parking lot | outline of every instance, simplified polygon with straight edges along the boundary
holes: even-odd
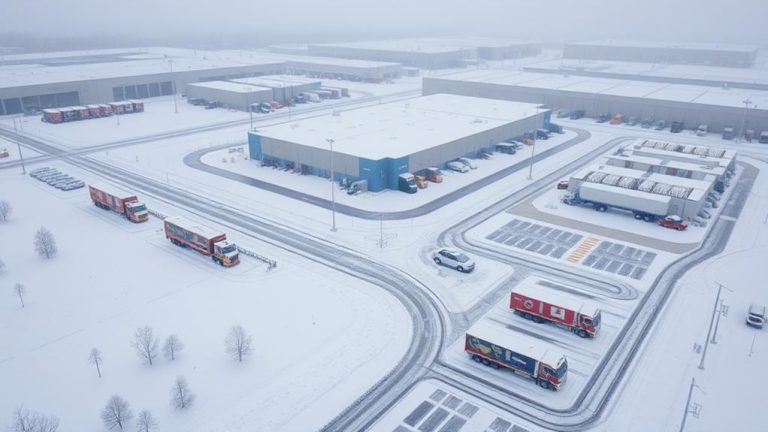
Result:
[[[656,257],[656,253],[641,249],[607,241],[601,241],[593,251],[583,260],[582,264],[597,270],[604,271],[617,274],[635,279],[641,279]]]
[[[45,167],[43,168],[36,169],[30,172],[30,176],[51,186],[64,191],[68,191],[81,188],[85,186],[84,182],[78,179],[68,175],[54,168]]]
[[[520,249],[559,259],[582,239],[582,235],[560,229],[545,226],[530,222],[517,219],[513,220],[491,233],[486,238],[490,240]]]

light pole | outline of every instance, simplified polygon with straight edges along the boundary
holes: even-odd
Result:
[[[14,129],[17,147],[18,148],[19,156],[22,166],[22,175],[26,174],[25,165],[21,148],[19,140],[19,135],[17,127],[16,118],[13,118]]]
[[[336,140],[329,138],[325,140],[330,144],[330,168],[331,186],[332,208],[332,226],[331,231],[336,232],[337,230],[336,226],[335,209],[335,185],[334,164],[333,145]]]
[[[529,167],[529,172],[527,180],[533,180],[532,173],[533,168],[535,151],[536,139],[537,130],[536,129],[537,124],[538,108],[538,104],[536,107],[536,113],[534,117],[533,141],[532,150]]]
[[[174,113],[178,114],[178,109],[176,97],[176,92],[175,79],[173,75],[173,61],[174,60],[170,59],[168,61],[170,66],[170,70],[172,82],[173,101],[174,103]]]
[[[710,342],[710,335],[711,335],[715,318],[715,314],[717,311],[721,293],[723,286],[718,283],[718,290],[716,299],[709,327],[705,344],[700,362],[698,368],[704,370],[704,363],[707,351],[708,346]]]
[[[696,387],[700,389],[695,383],[695,378],[692,377],[691,385],[690,385],[686,403],[685,408],[684,415],[680,427],[679,432],[683,432],[686,424],[687,416],[689,413],[693,413],[694,417],[698,417],[700,410],[700,406],[695,404],[694,409],[691,409],[690,405],[692,394],[693,388]]]
[[[746,119],[748,108],[752,103],[750,99],[748,98],[741,102],[744,103],[745,107],[742,120],[739,137],[737,142],[741,142],[744,136],[746,123]]]

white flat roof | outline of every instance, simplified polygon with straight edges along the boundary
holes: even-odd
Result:
[[[436,94],[407,100],[341,112],[338,116],[330,115],[291,122],[259,129],[257,135],[317,148],[328,149],[327,139],[334,139],[334,152],[375,160],[401,157],[453,141],[471,135],[534,116],[537,110],[537,104],[514,102],[445,94]],[[541,114],[547,110],[538,110]]]
[[[242,83],[271,88],[289,88],[293,86],[308,84],[322,84],[321,80],[304,78],[303,77],[287,76],[276,76],[264,76],[245,78],[237,78],[230,81],[234,83]]]
[[[522,281],[512,289],[512,291],[553,305],[565,308],[590,317],[594,317],[598,313],[598,308],[593,304],[588,303],[572,294],[558,291],[551,287],[543,285],[540,280],[532,280],[529,278]]]
[[[187,86],[208,88],[244,94],[249,93],[268,92],[272,93],[272,89],[261,86],[255,86],[248,84],[223,81],[206,81],[208,82],[191,83]]]
[[[309,46],[339,47],[386,51],[424,53],[438,53],[457,52],[462,50],[461,47],[443,40],[422,38],[424,39],[397,39],[353,42],[333,43],[312,44]]]
[[[164,219],[164,221],[168,221],[168,222],[178,226],[196,234],[200,235],[210,240],[211,239],[222,234],[223,232],[212,229],[208,227],[179,216],[171,216]]]
[[[506,348],[514,352],[519,353],[555,368],[564,356],[557,348],[541,339],[536,338],[514,331],[499,323],[495,323],[486,319],[482,319],[473,325],[466,333],[477,338],[481,339],[486,342]]]
[[[723,175],[725,171],[725,168],[720,166],[712,167],[707,165],[697,164],[693,161],[689,162],[684,162],[656,157],[652,157],[630,153],[628,154],[606,156],[609,159],[620,161],[634,161],[655,166],[661,166],[673,168],[706,173],[716,175]]]
[[[394,67],[401,66],[402,63],[365,60],[349,59],[345,59],[329,57],[300,56],[296,55],[281,55],[275,54],[275,56],[279,56],[279,58],[290,63],[314,64],[360,68]]]
[[[667,195],[663,195],[659,194],[632,189],[623,188],[618,186],[608,185],[599,183],[585,182],[579,187],[582,188],[611,192],[619,192],[623,195],[656,201],[662,203],[669,204],[672,197]]]
[[[88,186],[102,191],[108,194],[122,199],[134,196],[137,194],[127,192],[121,189],[116,187],[109,184],[101,183],[93,183]]]
[[[637,97],[652,100],[671,101],[719,106],[744,108],[744,100],[749,99],[752,103],[750,110],[768,111],[768,91],[748,89],[724,89],[716,87],[661,83],[581,76],[564,76],[552,74],[493,69],[484,69],[461,72],[431,79],[440,79],[525,87],[539,89],[561,90],[582,93]]]
[[[602,46],[619,47],[632,47],[647,48],[670,49],[705,50],[728,51],[735,51],[752,52],[761,49],[758,45],[745,44],[699,43],[680,43],[666,42],[644,41],[612,40],[597,40],[589,41],[568,43],[568,45]]]

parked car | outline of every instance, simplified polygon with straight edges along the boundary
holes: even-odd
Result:
[[[545,140],[549,139],[550,135],[550,132],[546,129],[538,129],[536,130],[535,131],[535,135],[536,139]]]
[[[671,134],[672,133],[681,133],[684,128],[684,124],[683,122],[675,121],[676,122],[672,122],[670,129]]]
[[[208,104],[208,101],[202,98],[194,98],[192,99],[188,99],[188,103],[189,103],[195,106],[203,106]]]
[[[753,141],[751,140],[756,137],[755,131],[749,129],[745,131],[743,137],[745,141],[749,142]]]
[[[5,148],[0,148],[0,158],[4,158],[9,157],[9,153],[7,149]]]
[[[585,111],[583,110],[575,110],[570,113],[569,119],[574,120],[580,119],[580,118],[584,117],[585,113]]]
[[[696,133],[697,136],[706,136],[708,133],[708,125],[704,124],[702,124],[697,128]]]
[[[571,112],[567,110],[563,109],[559,109],[556,114],[556,118],[566,118],[570,116],[571,114]]]
[[[689,226],[686,222],[682,220],[682,218],[676,215],[669,215],[664,218],[659,220],[658,223],[660,226],[681,231],[685,230]]]
[[[446,167],[452,171],[463,173],[469,172],[470,168],[466,165],[460,162],[456,161],[451,161],[446,164]]]
[[[475,267],[475,261],[460,251],[449,249],[439,249],[433,253],[433,261],[437,264],[453,268],[461,272],[469,273],[473,271]]]
[[[640,123],[640,121],[639,117],[635,116],[630,116],[627,121],[626,124],[629,126],[634,126]]]
[[[473,160],[466,157],[462,157],[457,159],[457,161],[463,164],[471,169],[477,169],[477,165]]]
[[[599,123],[604,123],[608,122],[611,118],[611,115],[608,113],[602,113],[596,118],[596,122]]]
[[[617,125],[623,123],[623,114],[619,113],[617,114],[615,114],[610,120],[610,124],[615,125]]]
[[[66,185],[66,186],[62,188],[62,190],[67,191],[82,188],[86,185],[83,181],[76,181]]]
[[[517,146],[515,144],[511,143],[503,142],[505,143],[497,143],[495,147],[496,147],[496,151],[503,153],[510,154],[515,154],[517,150]]]
[[[654,121],[653,117],[644,117],[641,123],[641,128],[649,128],[653,125]]]
[[[560,190],[564,190],[568,189],[569,183],[569,181],[567,180],[562,180],[557,183],[557,189]]]
[[[664,130],[666,127],[666,122],[663,120],[659,120],[656,125],[655,128],[655,130]]]
[[[752,327],[758,328],[762,329],[765,323],[766,319],[766,310],[765,306],[758,305],[754,303],[750,305],[746,319],[746,324]]]
[[[722,139],[727,140],[733,140],[735,136],[735,132],[733,127],[725,127],[723,130],[722,135]]]

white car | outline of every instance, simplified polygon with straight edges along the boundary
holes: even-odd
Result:
[[[441,249],[433,252],[433,261],[437,264],[453,268],[461,272],[468,273],[473,271],[475,267],[475,262],[465,254],[459,251],[450,249]]]
[[[766,310],[765,306],[761,306],[756,304],[751,304],[746,319],[746,324],[752,327],[759,328],[763,328],[764,324],[766,320]]]
[[[463,164],[471,169],[477,169],[477,164],[471,159],[465,157],[457,158],[457,162],[459,162]]]
[[[463,173],[469,172],[470,168],[462,163],[457,161],[453,161],[446,164],[447,168],[453,171]]]

